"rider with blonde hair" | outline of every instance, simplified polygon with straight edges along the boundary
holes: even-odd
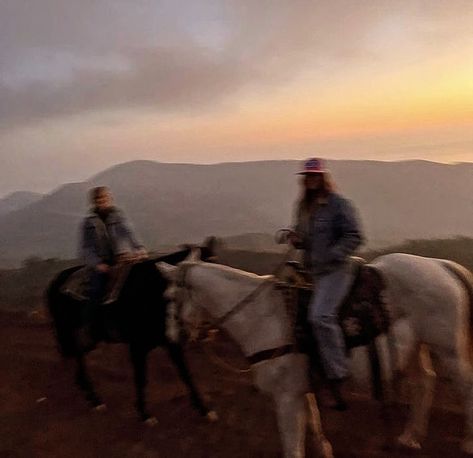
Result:
[[[141,258],[146,257],[146,251],[143,245],[138,239],[124,215],[113,203],[113,197],[109,188],[105,186],[99,186],[89,190],[89,196],[91,207],[90,213],[84,218],[81,229],[80,256],[89,269],[89,305],[84,307],[84,321],[86,322],[93,319],[97,311],[97,306],[104,298],[106,288],[108,283],[111,267],[119,262],[128,258]]]

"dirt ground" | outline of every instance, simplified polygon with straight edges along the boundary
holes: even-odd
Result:
[[[73,382],[72,366],[58,357],[49,324],[42,318],[7,314],[0,315],[0,458],[27,457],[146,457],[153,458],[208,457],[280,457],[280,447],[276,424],[272,413],[270,400],[254,390],[249,373],[235,374],[215,364],[200,346],[192,345],[186,350],[197,385],[219,414],[219,423],[208,423],[192,409],[184,388],[163,349],[156,349],[150,354],[148,395],[150,409],[159,422],[155,427],[148,427],[138,422],[133,409],[134,392],[126,345],[102,345],[88,357],[91,376],[109,409],[102,413],[91,411]],[[329,409],[324,391],[317,394],[325,431],[334,448],[336,457],[462,457],[459,450],[463,427],[460,407],[444,382],[438,388],[428,437],[423,450],[414,454],[401,450],[386,450],[382,447],[387,426],[380,419],[378,405],[360,390],[352,390],[349,397],[350,409],[343,413]],[[215,351],[233,365],[243,367],[245,363],[233,343],[220,337],[214,345]],[[406,406],[401,404],[393,412],[393,424],[388,428],[392,435],[399,434],[406,415]]]

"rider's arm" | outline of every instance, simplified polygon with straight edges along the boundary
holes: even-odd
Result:
[[[339,204],[339,209],[336,222],[337,228],[340,232],[341,235],[331,249],[331,258],[335,261],[342,261],[349,256],[351,256],[359,246],[363,243],[364,239],[359,220],[354,207],[350,201],[346,199],[342,199]]]
[[[292,232],[288,235],[288,239],[291,244],[297,249],[302,249],[306,248],[307,244],[305,238],[306,229],[307,229],[304,225],[302,221],[303,217],[303,212],[300,206],[300,204],[296,209],[294,218],[295,222]]]
[[[145,252],[146,250],[143,244],[137,237],[134,232],[131,225],[126,218],[122,212],[120,211],[118,215],[118,220],[120,236],[124,238],[131,246],[135,250],[141,252]]]

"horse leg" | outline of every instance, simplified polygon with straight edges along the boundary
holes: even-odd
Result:
[[[462,444],[462,450],[466,453],[473,454],[473,370],[469,354],[468,344],[464,342],[453,348],[438,347],[433,347],[433,351],[438,358],[439,362],[447,371],[452,381],[454,386],[462,398],[465,414],[465,421],[466,425],[465,432],[465,438]],[[464,347],[463,349],[457,347]]]
[[[411,405],[409,418],[403,433],[398,439],[400,444],[412,449],[420,449],[422,440],[426,435],[436,376],[432,366],[429,349],[424,345],[418,345],[414,354],[414,382],[411,388]]]
[[[331,446],[323,434],[317,405],[313,394],[309,392],[309,385],[307,377],[308,365],[308,358],[304,355],[294,353],[253,365],[253,371],[256,385],[262,392],[271,396],[274,401],[283,452],[285,458],[303,457],[305,453],[305,445],[306,429],[308,420],[313,433],[313,444],[311,448],[319,458],[333,458]]]
[[[273,395],[276,407],[277,418],[278,426],[282,440],[283,453],[285,458],[303,458],[305,453],[306,418],[303,399],[299,394],[283,392],[278,392]]]
[[[193,407],[196,408],[200,415],[205,416],[210,420],[216,420],[217,416],[215,412],[210,410],[205,404],[194,384],[183,353],[182,348],[179,344],[170,342],[169,341],[166,345],[167,350],[170,357],[177,369],[180,377],[187,387],[189,391]]]
[[[76,357],[77,364],[76,379],[76,383],[82,390],[85,394],[87,401],[97,410],[102,410],[106,407],[99,397],[96,393],[93,386],[92,382],[87,372],[84,354]]]
[[[141,346],[130,345],[130,356],[133,367],[136,396],[135,407],[141,420],[153,424],[157,421],[155,418],[151,417],[146,407],[146,398],[145,391],[147,383],[147,359],[148,351]]]
[[[320,419],[317,406],[314,403],[315,399],[312,394],[312,399],[307,398],[303,393],[297,392],[278,391],[272,394],[275,402],[278,426],[282,442],[283,454],[284,458],[303,458],[305,455],[305,447],[306,429],[308,421],[310,421],[311,428],[315,436],[314,444],[316,455],[321,458],[330,458],[333,456],[330,443],[326,440],[320,427]]]
[[[318,454],[322,458],[333,458],[333,454],[332,447],[330,443],[326,438],[323,432],[322,428],[322,424],[316,400],[314,393],[306,393],[305,398],[307,402],[308,410],[308,418],[309,426],[315,440],[314,446]]]

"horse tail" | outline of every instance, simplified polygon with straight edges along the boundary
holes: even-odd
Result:
[[[470,338],[470,342],[473,342],[473,273],[469,270],[463,266],[455,262],[447,260],[442,260],[442,265],[451,273],[462,283],[466,290],[468,295],[469,302],[469,306],[468,310],[469,314]],[[473,361],[473,354],[472,356],[472,363]]]
[[[61,288],[64,283],[74,271],[78,270],[81,267],[73,267],[60,272],[52,281],[46,291],[46,301],[48,310],[53,322],[53,326],[60,354],[64,357],[71,357],[76,355],[76,350],[74,316],[73,308],[67,306],[70,299],[61,293]]]

